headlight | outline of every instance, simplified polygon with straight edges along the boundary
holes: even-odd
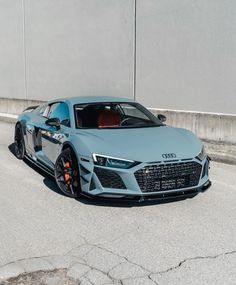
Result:
[[[201,161],[205,159],[206,155],[205,149],[203,145],[201,152],[198,154],[197,159],[199,159]]]
[[[111,157],[106,156],[97,154],[93,154],[93,156],[94,164],[96,165],[108,167],[117,168],[127,169],[132,167],[138,164],[139,163],[135,161],[122,159]]]

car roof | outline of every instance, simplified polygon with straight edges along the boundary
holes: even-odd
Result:
[[[118,97],[104,96],[79,96],[75,97],[72,97],[62,98],[55,100],[50,101],[50,103],[61,101],[69,102],[73,105],[78,104],[92,103],[96,103],[103,102],[103,103],[110,102],[134,102],[134,100],[127,98]]]

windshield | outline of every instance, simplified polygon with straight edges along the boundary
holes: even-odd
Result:
[[[98,129],[107,128],[129,128],[146,127],[150,127],[161,126],[162,124],[154,115],[141,105],[137,103],[123,103],[119,102],[117,103],[112,102],[108,103],[99,103],[79,104],[74,106],[75,118],[77,128],[100,128]]]

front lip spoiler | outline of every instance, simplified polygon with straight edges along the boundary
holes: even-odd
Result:
[[[203,185],[200,189],[202,190],[199,192],[204,192],[211,187],[212,184],[210,180],[209,180],[204,184]]]
[[[133,202],[137,202],[139,203],[151,201],[171,201],[184,199],[193,197],[199,193],[205,192],[206,190],[210,188],[211,184],[212,184],[210,180],[207,181],[207,182],[200,187],[195,188],[188,190],[180,190],[179,192],[165,193],[160,193],[149,195],[128,195],[121,197],[115,197],[115,193],[113,197],[106,197],[101,194],[99,195],[93,195],[86,193],[82,193],[82,195],[87,197],[91,199],[96,199],[105,201],[112,201]]]

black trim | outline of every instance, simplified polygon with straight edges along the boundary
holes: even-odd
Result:
[[[94,167],[94,172],[96,175],[102,186],[102,187],[106,188],[121,189],[127,189],[120,175],[114,171],[103,168],[98,167]]]
[[[85,183],[89,183],[89,180],[88,180],[81,175],[80,177]]]
[[[162,161],[165,163],[172,162],[178,162],[180,160],[176,159],[174,160],[166,160]]]
[[[90,160],[86,159],[82,157],[81,156],[80,160],[86,162],[90,162]]]
[[[79,164],[79,165],[81,172],[82,175],[86,175],[92,172],[90,172],[90,171],[81,164]]]
[[[37,158],[36,162],[33,158],[28,155],[26,155],[25,158],[33,164],[48,174],[54,178],[55,178],[54,171],[53,169],[52,169],[48,166],[39,160]]]
[[[39,107],[39,105],[37,105],[28,107],[26,109],[25,108],[23,112],[30,110],[32,110],[32,111]]]
[[[209,180],[201,187],[201,191],[203,192],[210,188],[212,184],[213,183]]]
[[[161,193],[149,195],[125,195],[121,198],[116,198],[115,195],[119,196],[123,195],[119,193],[115,194],[114,193],[114,198],[110,198],[102,196],[104,195],[108,195],[112,196],[112,194],[110,193],[104,193],[106,192],[96,195],[94,195],[87,193],[82,192],[81,194],[86,197],[91,199],[95,199],[109,201],[135,202],[142,203],[142,202],[155,201],[160,202],[165,201],[169,201],[181,199],[191,198],[195,196],[200,193],[204,192],[211,187],[212,182],[209,179],[203,186],[186,190],[174,192],[165,193]]]
[[[56,144],[60,144],[60,141],[59,140],[49,136],[45,134],[42,134],[41,132],[41,137],[47,140],[52,143]],[[42,130],[44,130],[43,128]]]
[[[92,191],[96,189],[95,182],[94,183],[94,178],[92,177],[90,184],[89,192],[90,191]]]

